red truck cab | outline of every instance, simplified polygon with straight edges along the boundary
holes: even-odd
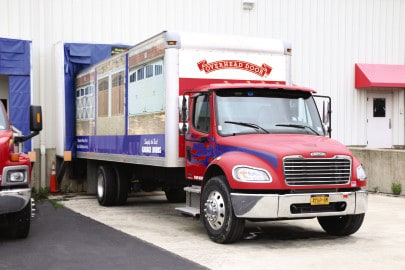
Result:
[[[191,183],[187,189],[187,207],[195,209],[195,214],[201,213],[202,220],[210,238],[216,242],[225,243],[236,241],[242,236],[245,220],[255,221],[289,219],[318,218],[319,223],[326,232],[335,235],[349,235],[357,231],[361,226],[367,206],[367,193],[363,188],[366,184],[366,175],[361,164],[344,145],[328,137],[328,131],[321,119],[313,96],[314,90],[295,86],[264,84],[215,84],[202,87],[194,91],[186,92],[183,100],[181,125],[185,142],[186,177]],[[198,194],[198,204],[192,195]]]
[[[31,209],[31,191],[30,187],[31,177],[31,162],[27,154],[15,152],[15,143],[21,143],[37,135],[42,128],[42,121],[41,108],[38,106],[31,106],[30,111],[30,126],[32,133],[26,136],[14,136],[11,125],[9,122],[5,109],[1,105],[0,112],[0,169],[1,173],[0,178],[0,221],[4,220],[12,238],[23,238],[27,237],[30,229]]]

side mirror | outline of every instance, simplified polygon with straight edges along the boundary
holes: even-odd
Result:
[[[187,123],[179,123],[179,133],[180,135],[184,135],[188,133],[189,129],[189,124]]]
[[[188,121],[189,107],[189,96],[185,95],[179,97],[179,108],[180,120],[183,121]]]
[[[326,96],[314,95],[315,101],[319,111],[320,108],[322,108],[321,112],[320,110],[321,116],[321,120],[325,131],[330,138],[331,136],[332,129],[331,126],[331,112],[332,114],[331,105],[331,98],[328,96]]]
[[[323,103],[323,117],[322,121],[325,127],[325,132],[326,130],[330,138],[331,136],[332,129],[331,126],[331,115],[332,111],[331,108],[331,104],[330,100],[324,100]]]
[[[188,129],[188,125],[187,121],[189,120],[189,96],[185,95],[179,97],[179,114],[180,118],[179,131],[181,135],[185,135],[187,133]]]
[[[41,131],[43,127],[42,124],[42,110],[41,106],[37,106],[31,105],[30,108],[30,130],[33,132],[37,132]]]
[[[39,133],[42,129],[42,111],[41,106],[35,106],[31,105],[30,108],[30,127],[31,133],[27,135],[19,136],[15,136],[14,139],[15,143],[21,143],[30,139],[39,134]]]

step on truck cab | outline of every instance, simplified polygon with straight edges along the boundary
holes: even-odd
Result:
[[[40,106],[30,106],[30,126],[31,134],[23,136],[21,135],[13,135],[13,130],[3,105],[0,103],[0,169],[1,173],[0,182],[0,221],[5,223],[10,236],[16,238],[24,238],[28,236],[30,227],[31,213],[31,188],[30,188],[32,164],[28,155],[21,153],[16,149],[22,149],[21,143],[39,134],[42,129],[42,115]]]
[[[66,136],[60,140],[65,152],[73,151],[74,164],[87,169],[88,190],[96,192],[100,205],[106,206],[124,204],[129,191],[163,189],[169,202],[186,201],[186,206],[177,208],[184,213],[201,216],[210,239],[220,243],[234,242],[242,236],[245,220],[273,220],[317,217],[322,227],[329,233],[337,235],[353,234],[361,225],[367,205],[367,193],[362,189],[366,184],[366,176],[360,163],[345,146],[330,138],[330,103],[328,97],[321,100],[322,121],[311,89],[291,85],[291,45],[281,40],[263,38],[189,33],[163,32],[130,48],[124,52],[106,59],[81,71],[76,77],[75,89],[65,89],[60,98],[65,98],[65,108],[76,108],[75,137]],[[67,51],[62,48],[54,50],[62,55]],[[66,72],[62,64],[59,70]],[[74,125],[66,122],[66,127]]]

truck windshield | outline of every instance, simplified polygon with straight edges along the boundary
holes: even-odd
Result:
[[[227,136],[256,133],[279,133],[292,134],[299,133],[303,134],[324,135],[323,127],[314,101],[310,93],[299,91],[267,89],[225,89],[216,91],[216,109],[217,129],[220,135]]]

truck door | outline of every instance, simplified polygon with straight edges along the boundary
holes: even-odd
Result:
[[[211,130],[211,123],[210,96],[207,92],[206,94],[200,94],[192,98],[191,99],[191,109],[190,129],[185,139],[186,151],[186,175],[187,179],[196,180],[202,180],[205,169],[212,159],[214,154],[211,140],[209,139]]]

